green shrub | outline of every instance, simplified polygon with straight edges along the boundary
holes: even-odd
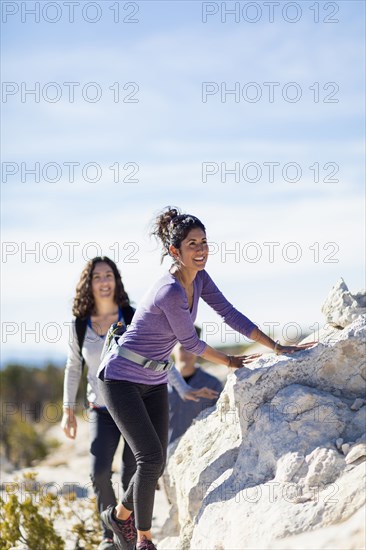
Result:
[[[74,494],[60,497],[43,491],[40,483],[36,481],[36,473],[24,474],[22,480],[8,485],[4,498],[0,498],[0,531],[2,535],[0,541],[0,550],[7,550],[20,543],[26,545],[29,550],[64,550],[66,537],[73,544],[75,549],[93,550],[101,539],[101,533],[98,514],[95,504],[95,499],[89,499],[77,500]],[[67,534],[62,537],[58,534],[55,525],[60,520],[64,520],[67,524]]]
[[[50,450],[56,446],[54,441],[48,443],[47,439],[37,430],[33,424],[22,419],[21,415],[18,413],[7,419],[3,426],[1,441],[4,447],[5,454],[8,460],[17,468],[19,468],[31,466],[34,461],[44,459]]]

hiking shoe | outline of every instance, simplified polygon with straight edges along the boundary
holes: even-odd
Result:
[[[144,539],[137,543],[136,544],[135,549],[138,550],[157,550],[157,548],[151,540],[148,540],[145,536]]]
[[[113,541],[113,539],[109,538],[104,538],[101,542],[98,547],[98,550],[116,550],[116,547]]]
[[[118,550],[134,550],[137,536],[137,532],[135,527],[133,513],[130,516],[126,521],[119,520],[115,517],[113,505],[109,505],[101,514],[101,518],[108,529],[112,530],[114,535],[113,540],[115,545]]]

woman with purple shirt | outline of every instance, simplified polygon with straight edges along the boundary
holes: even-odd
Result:
[[[211,362],[237,369],[257,359],[260,355],[229,356],[209,346],[198,338],[194,325],[197,313],[198,302],[200,297],[217,312],[230,327],[279,353],[291,353],[302,350],[312,344],[300,346],[282,346],[267,336],[251,321],[232,306],[221,293],[205,270],[208,254],[208,246],[205,227],[199,219],[192,215],[182,214],[175,208],[168,207],[156,220],[153,233],[161,242],[163,247],[162,259],[169,254],[174,261],[168,272],[155,283],[142,300],[127,331],[122,338],[121,353],[102,363],[99,374],[101,391],[109,411],[135,456],[137,468],[121,503],[103,512],[102,519],[114,533],[114,541],[118,549],[129,550],[156,550],[151,540],[151,523],[156,482],[164,470],[168,437],[168,421],[167,370],[169,366],[169,357],[175,344],[179,341],[185,349]]]

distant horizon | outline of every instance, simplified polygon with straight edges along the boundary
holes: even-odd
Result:
[[[43,368],[50,364],[51,364],[59,368],[64,368],[66,363],[67,358],[66,354],[56,354],[53,356],[43,355],[41,351],[37,358],[37,354],[33,354],[33,358],[30,359],[28,354],[27,356],[25,351],[24,354],[17,354],[11,355],[6,359],[0,361],[0,370],[1,370],[12,364],[19,364],[25,367],[36,367]],[[248,342],[235,343],[235,341],[226,344],[220,343],[210,342],[210,344],[220,350],[231,349],[242,349],[245,347],[260,347],[256,342]],[[306,327],[302,327],[303,334],[302,339],[313,333],[310,331],[306,331]],[[270,353],[270,349],[260,346],[263,350],[263,353]],[[198,356],[197,360],[207,363],[211,363]],[[276,339],[278,335],[275,334]],[[316,331],[314,333],[316,336]]]

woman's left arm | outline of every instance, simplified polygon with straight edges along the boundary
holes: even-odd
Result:
[[[276,342],[270,338],[257,327],[252,331],[252,332],[249,338],[265,346],[270,348],[277,354],[283,354],[292,353],[306,349],[314,346],[318,342],[311,342],[294,346],[282,346],[278,341]]]
[[[242,368],[258,359],[261,355],[260,353],[235,356],[231,355],[227,355],[207,345],[204,351],[201,355],[206,360],[214,363],[223,364],[230,368]],[[274,341],[256,327],[250,334],[249,338],[272,349],[277,355],[282,354],[292,353],[303,350],[314,345],[317,342],[313,342],[297,346],[283,346]]]
[[[203,284],[201,296],[223,319],[230,327],[251,339],[269,348],[277,354],[288,353],[292,353],[306,349],[313,346],[316,342],[313,342],[297,346],[283,346],[269,337],[258,328],[251,320],[234,308],[232,304],[228,301],[215,284],[205,270],[203,273]],[[245,362],[252,362],[251,356],[245,356],[251,358]]]
[[[201,296],[204,301],[222,317],[226,324],[238,332],[250,338],[252,334],[257,327],[250,319],[238,311],[226,298],[218,288],[206,271],[203,271],[201,276],[202,278],[202,285]]]

